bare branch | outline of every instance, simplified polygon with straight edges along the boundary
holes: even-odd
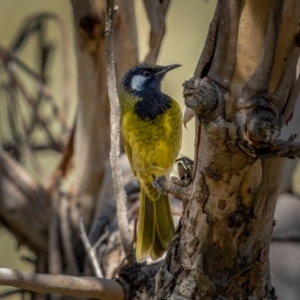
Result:
[[[103,241],[107,239],[109,235],[109,231],[107,229],[99,238],[93,246],[94,249],[96,249],[101,245]]]
[[[61,36],[62,50],[62,54],[63,60],[62,58],[63,70],[63,98],[62,96],[63,103],[62,108],[63,106],[63,114],[67,120],[71,101],[71,63],[70,54],[71,50],[70,47],[71,43],[69,40],[69,36],[65,22],[65,20],[59,15],[52,12],[48,12],[46,13],[39,13],[29,17],[32,18],[47,18],[52,19],[56,21],[60,30]]]
[[[59,220],[57,210],[60,204],[60,198],[59,185],[57,184],[50,190],[51,217],[49,221],[48,234],[49,235],[48,239],[49,247],[48,256],[49,274],[62,274],[62,260],[60,248],[61,244],[60,245],[59,232]]]
[[[15,73],[10,67],[8,70],[13,79],[14,84],[15,84],[24,98],[32,108],[34,111],[34,115],[39,124],[42,126],[46,133],[49,139],[52,143],[54,148],[60,151],[61,151],[63,147],[62,144],[55,139],[51,131],[46,122],[40,114],[37,109],[34,98],[30,95],[25,87],[22,83],[18,78],[18,77]],[[27,134],[28,134],[32,133],[34,126],[34,122],[31,127],[29,129]]]
[[[132,238],[129,227],[126,204],[127,201],[124,189],[123,182],[120,159],[120,108],[116,85],[116,80],[113,49],[114,49],[113,45],[114,39],[113,32],[114,0],[107,0],[106,14],[105,45],[106,62],[107,78],[108,92],[111,106],[110,113],[111,139],[111,146],[110,157],[112,169],[112,173],[114,184],[114,190],[117,206],[117,215],[122,244],[129,263],[133,263],[135,260],[133,256],[132,245]]]
[[[17,52],[20,46],[29,35],[34,32],[34,28],[36,28],[35,24],[41,24],[46,21],[53,20],[57,23],[61,36],[62,60],[63,86],[63,90],[62,105],[64,114],[67,119],[70,108],[71,98],[70,100],[71,82],[71,67],[70,54],[71,50],[70,48],[71,44],[69,40],[69,36],[65,22],[65,20],[58,14],[51,12],[44,12],[40,13],[37,13],[29,16],[22,26],[21,31],[16,39],[10,48],[13,52]]]
[[[80,230],[80,235],[86,251],[88,255],[94,271],[97,278],[103,278],[103,273],[100,267],[97,257],[96,253],[96,249],[91,245],[88,237],[86,233],[84,225],[83,220],[81,217],[79,222]]]
[[[19,243],[24,244],[35,253],[39,252],[40,250],[47,251],[47,237],[46,232],[49,216],[49,209],[46,205],[46,199],[36,197],[32,202],[20,189],[16,188],[16,184],[1,174],[0,177],[0,188],[1,192],[0,203],[0,214],[1,220],[4,224],[15,236]],[[38,210],[39,214],[35,214]]]
[[[113,280],[91,277],[78,277],[62,275],[53,275],[39,274],[19,271],[19,270],[0,268],[0,285],[6,285],[40,293],[55,293],[78,298],[84,297],[85,298],[91,298],[105,300],[113,299],[116,300],[124,300],[125,298],[124,292],[121,284]]]
[[[195,77],[199,77],[202,78],[206,76],[209,70],[209,68],[212,62],[214,52],[216,45],[217,34],[219,26],[219,17],[221,10],[221,3],[222,2],[218,1],[217,5],[213,19],[210,24],[209,30],[205,43],[204,47],[196,67],[194,74]]]
[[[60,230],[62,238],[61,237],[64,254],[64,259],[67,265],[67,268],[72,275],[79,275],[79,272],[77,268],[77,265],[74,253],[72,246],[71,237],[71,231],[69,221],[69,205],[67,197],[64,195],[61,197],[59,211]]]
[[[16,184],[19,188],[29,199],[33,200],[37,198],[46,200],[46,194],[44,190],[27,172],[23,167],[8,154],[0,148],[0,173],[5,174],[10,180]]]
[[[166,28],[165,23],[166,15],[170,4],[170,0],[157,1],[149,0],[144,0],[144,4],[149,22],[151,27],[150,37],[149,44],[150,49],[145,59],[146,62],[151,62],[155,63],[157,59],[165,32]]]
[[[46,85],[45,84],[42,77],[40,75],[30,68],[23,62],[12,52],[0,45],[0,58],[6,67],[7,70],[15,76],[12,66],[12,65],[8,63],[11,61],[15,63],[34,79],[35,79],[38,85],[39,89],[39,90],[45,98],[49,103],[52,109],[54,114],[62,124],[63,130],[67,131],[68,127],[65,116],[64,115],[58,107],[54,101],[53,97],[50,91]]]

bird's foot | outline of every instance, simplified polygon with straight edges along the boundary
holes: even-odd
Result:
[[[167,191],[163,189],[161,183],[164,180],[168,180],[164,177],[160,177],[156,178],[153,182],[153,184],[152,184],[154,188],[158,190],[158,191],[164,195],[167,195],[168,193]]]
[[[174,178],[169,179],[165,177],[158,177],[153,181],[153,186],[157,189],[162,193],[169,193],[173,195],[177,198],[183,200],[187,200],[191,192],[192,188],[191,180],[190,179],[186,179],[182,180],[177,178],[172,177]]]
[[[192,172],[193,164],[194,162],[189,158],[184,156],[184,157],[179,158],[175,161],[177,164],[178,171],[179,177],[181,180],[190,179],[192,178]]]

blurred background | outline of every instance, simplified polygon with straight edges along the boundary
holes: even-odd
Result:
[[[39,107],[39,113],[50,123],[53,136],[64,136],[61,127],[54,121],[52,101],[59,107],[63,106],[60,100],[63,96],[65,84],[62,65],[69,63],[70,73],[68,85],[72,101],[63,109],[68,111],[67,126],[72,126],[76,109],[77,98],[75,54],[71,6],[68,0],[0,0],[0,48],[12,49],[20,59],[33,70],[38,73],[43,72],[44,76],[54,98],[48,104],[44,104]],[[158,60],[158,64],[165,65],[177,63],[184,65],[175,71],[169,73],[163,83],[163,90],[178,101],[184,111],[184,103],[182,95],[182,83],[191,77],[204,44],[209,24],[214,12],[216,0],[205,1],[199,0],[173,0],[167,16],[167,30]],[[276,226],[274,230],[274,240],[271,245],[271,260],[272,282],[280,299],[289,300],[299,300],[300,290],[300,203],[298,197],[300,190],[299,182],[300,172],[296,165],[296,161],[289,161],[286,170],[281,189],[281,194],[276,212]],[[0,141],[3,147],[9,148],[22,132],[22,120],[14,129],[8,111],[21,115],[19,120],[31,118],[30,110],[19,100],[19,108],[9,107],[9,96],[4,82],[9,82],[4,66],[4,60],[0,61]],[[31,265],[27,260],[34,259],[33,254],[23,246],[19,246],[14,238],[0,223],[0,267],[14,268],[31,271]],[[42,149],[38,153],[38,162],[34,162],[29,158],[21,162],[28,171],[34,173],[39,166],[46,171],[41,176],[49,176],[58,162],[60,155],[55,149]],[[135,0],[139,45],[140,61],[142,61],[148,50],[149,26],[142,0]],[[25,25],[29,28],[36,26],[28,23],[29,18],[38,13],[53,13],[61,18],[61,24],[50,20],[46,25],[40,26],[41,35],[37,33],[30,35],[24,40],[22,33]],[[181,153],[193,159],[194,137],[194,124],[192,120],[184,131]],[[293,133],[299,133],[300,113],[298,104],[294,117],[288,128],[284,128],[282,135],[285,139]],[[46,133],[42,128],[38,127],[32,130],[31,139],[38,141],[42,146]],[[29,92],[35,92],[35,83],[22,71],[19,75]],[[63,37],[59,26],[63,26],[67,34],[67,39]],[[68,51],[67,63],[63,56],[64,46]],[[20,299],[12,295],[4,299]],[[5,288],[0,286],[0,294]],[[41,57],[48,58],[41,62]],[[43,50],[45,55],[40,55]]]

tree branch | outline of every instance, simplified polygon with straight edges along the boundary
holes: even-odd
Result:
[[[27,172],[23,167],[8,154],[0,148],[0,174],[5,174],[7,178],[14,182],[18,187],[29,199],[34,200],[38,198],[46,200],[46,194],[44,190]]]
[[[64,131],[69,131],[66,119],[64,115],[54,101],[53,97],[49,89],[45,83],[44,83],[43,79],[40,75],[30,68],[23,62],[12,52],[0,45],[0,58],[9,73],[13,74],[14,78],[16,76],[14,71],[9,62],[13,61],[16,65],[17,65],[25,72],[33,78],[36,82],[38,84],[39,90],[44,97],[49,103],[52,109],[53,113],[61,123],[62,127]]]
[[[105,43],[106,66],[107,74],[108,95],[109,95],[111,109],[110,110],[111,143],[110,159],[112,168],[112,173],[114,184],[114,190],[117,206],[117,215],[122,244],[129,263],[133,263],[135,260],[132,249],[132,238],[127,217],[127,213],[126,202],[127,202],[126,195],[124,190],[121,167],[120,158],[120,108],[118,96],[117,94],[115,69],[114,60],[113,45],[114,39],[113,32],[114,0],[107,0],[106,14]]]
[[[166,29],[165,21],[167,12],[170,4],[170,0],[157,1],[149,0],[143,0],[144,4],[151,29],[150,36],[149,45],[150,49],[145,59],[146,62],[151,62],[155,63],[157,60],[161,45]]]
[[[86,233],[82,217],[79,222],[80,230],[80,235],[86,251],[87,253],[93,268],[95,275],[99,278],[103,278],[103,273],[101,269],[100,265],[97,258],[96,251],[96,247],[94,247],[92,246]]]
[[[117,300],[124,300],[125,298],[124,292],[121,284],[113,280],[91,277],[78,277],[62,275],[53,275],[30,273],[12,269],[0,268],[0,285],[7,285],[23,289],[40,293],[55,293],[78,298],[84,297],[85,298],[90,298],[106,300],[112,299]]]
[[[0,190],[1,194],[0,201],[0,218],[3,223],[14,235],[20,244],[24,244],[35,253],[40,252],[38,250],[47,251],[47,238],[46,231],[49,215],[49,210],[46,204],[46,199],[36,198],[35,201],[30,201],[27,196],[17,188],[15,183],[0,174]]]
[[[62,61],[63,83],[63,93],[62,102],[63,112],[67,120],[67,118],[71,101],[71,97],[70,93],[71,89],[71,82],[70,78],[71,72],[71,60],[70,62],[71,43],[69,40],[69,36],[66,24],[64,19],[59,15],[55,13],[49,12],[37,13],[29,16],[22,26],[21,30],[17,37],[12,44],[10,48],[13,52],[17,52],[21,47],[24,43],[25,40],[29,38],[29,36],[36,32],[36,29],[42,24],[49,20],[53,20],[57,23],[59,31],[61,35]]]
[[[72,232],[70,227],[69,206],[68,200],[65,194],[61,198],[59,210],[59,224],[61,236],[61,241],[63,249],[64,259],[65,263],[66,262],[68,273],[66,274],[74,275],[78,275],[79,273],[75,256],[72,245],[71,236],[72,236]]]

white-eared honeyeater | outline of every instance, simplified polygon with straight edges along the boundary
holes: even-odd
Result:
[[[182,114],[179,104],[161,91],[161,82],[167,72],[181,65],[160,66],[148,63],[144,63],[130,69],[124,76],[120,85],[119,93],[122,115],[122,130],[125,149],[132,168],[139,182],[141,190],[140,195],[140,204],[136,250],[137,261],[144,261],[149,255],[154,261],[162,256],[172,240],[174,233],[174,225],[168,195],[163,194],[153,187],[153,182],[157,177],[169,175],[180,149],[182,134]]]

